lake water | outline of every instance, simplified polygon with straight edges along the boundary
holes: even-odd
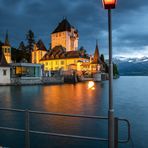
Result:
[[[96,115],[107,116],[108,108],[108,81],[103,82],[95,84],[95,90],[90,90],[86,87],[88,83],[66,84],[62,85],[42,86],[13,86],[9,87],[9,86],[0,87],[0,107],[3,107],[19,109],[27,109],[41,111],[64,113],[74,114],[91,115]],[[148,77],[143,77],[137,76],[135,77],[121,77],[114,81],[114,101],[115,115],[118,117],[122,117],[127,119],[130,121],[132,128],[132,137],[134,144],[135,148],[148,148]],[[33,130],[53,132],[61,133],[66,134],[73,134],[77,135],[107,138],[107,121],[86,119],[77,118],[57,117],[50,116],[44,115],[31,115],[30,120],[30,128]],[[50,136],[44,136],[42,135],[30,134],[31,148],[100,148],[106,148],[108,143],[104,142],[93,141],[73,139],[69,138],[62,138]],[[23,148],[25,144],[24,141],[24,133],[14,132],[8,132],[0,130],[0,145],[1,145],[13,148]],[[25,128],[24,114],[20,113],[13,113],[4,111],[0,111],[0,126],[5,126],[19,128]],[[126,138],[126,127],[121,122],[120,127],[120,138]],[[119,148],[132,148],[132,143],[130,142],[127,144],[120,144]]]

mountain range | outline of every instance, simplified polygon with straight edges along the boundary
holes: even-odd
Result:
[[[122,77],[123,75],[126,76],[148,76],[148,57],[136,58],[131,58],[119,57],[115,57],[114,59],[113,57],[113,62],[117,64],[119,72],[119,73]]]

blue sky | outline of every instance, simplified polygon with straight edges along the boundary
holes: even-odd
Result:
[[[50,38],[50,34],[55,28],[61,20],[66,16],[69,22],[79,30],[79,47],[83,46],[87,49],[88,53],[93,53],[95,48],[96,40],[98,38],[100,52],[108,56],[108,44],[107,11],[102,8],[101,0],[77,0],[73,1],[67,0],[0,0],[0,40],[3,42],[6,30],[8,30],[10,35],[10,41],[13,46],[17,47],[21,41],[25,41],[25,35],[28,30],[32,29],[35,34],[36,42],[39,38],[43,40],[47,48],[49,48]],[[139,57],[148,56],[148,18],[148,12],[147,14],[148,6],[148,1],[146,0],[141,1],[137,0],[132,0],[128,1],[124,0],[118,0],[117,4],[117,8],[113,11],[112,15],[113,23],[113,52],[114,56]]]

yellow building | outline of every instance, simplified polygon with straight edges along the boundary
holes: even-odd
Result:
[[[66,51],[70,51],[77,50],[78,48],[78,33],[77,29],[76,29],[69,23],[67,19],[63,19],[52,33],[51,36],[51,48],[53,48],[57,46],[62,46],[67,49],[66,50]]]
[[[82,55],[78,50],[76,51],[67,51],[66,53],[66,49],[64,47],[60,46],[57,46],[47,52],[44,56],[40,61],[40,63],[44,65],[44,70],[48,71],[52,71],[61,69],[65,71],[73,69],[74,70],[78,70],[80,69],[79,62],[80,61],[89,61],[89,57],[86,55]]]
[[[40,63],[40,61],[47,52],[47,50],[43,42],[41,41],[43,40],[39,40],[38,42],[34,44],[34,48],[33,49],[31,57],[32,55],[32,63],[35,63],[33,64],[38,63],[36,64]]]
[[[4,45],[2,47],[3,53],[7,62],[7,63],[11,63],[11,47],[9,43],[8,35],[8,31],[6,34]]]

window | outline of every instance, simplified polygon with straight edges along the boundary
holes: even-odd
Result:
[[[56,61],[56,65],[58,65],[58,61]]]
[[[3,76],[6,76],[7,74],[7,70],[5,68],[3,71]]]
[[[64,61],[61,61],[61,65],[64,65]]]
[[[34,52],[34,61],[36,61],[36,52]]]
[[[48,64],[48,62],[46,62],[46,67]]]

